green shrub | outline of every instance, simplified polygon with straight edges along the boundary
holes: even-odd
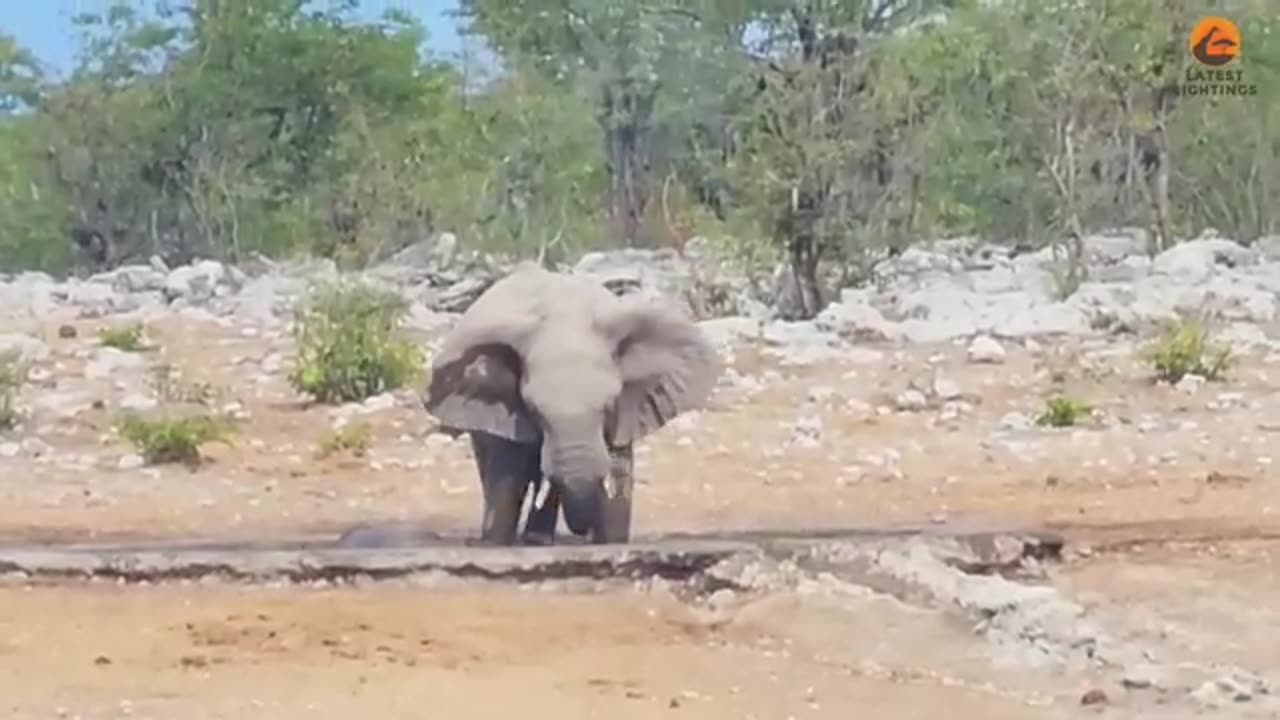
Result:
[[[0,356],[0,430],[8,430],[16,426],[20,418],[16,404],[18,395],[27,378],[26,367],[22,361],[20,351],[9,351]]]
[[[296,311],[294,334],[297,345],[297,358],[289,379],[294,388],[326,403],[356,401],[403,386],[419,376],[422,359],[421,350],[409,340],[395,337],[396,330],[407,312],[407,301],[396,292],[357,282],[333,284],[315,289]]]
[[[349,452],[357,457],[364,457],[372,443],[373,435],[372,427],[367,422],[349,423],[341,428],[329,430],[321,440],[319,446],[319,457],[324,457],[343,452]]]
[[[1091,410],[1089,405],[1081,401],[1062,395],[1054,395],[1046,400],[1045,407],[1037,419],[1037,424],[1054,428],[1070,427],[1076,425],[1082,417],[1088,414]]]
[[[1209,342],[1209,332],[1200,318],[1188,317],[1175,322],[1166,329],[1162,336],[1149,347],[1145,354],[1147,360],[1152,366],[1158,380],[1175,383],[1188,374],[1200,375],[1208,380],[1217,380],[1223,377],[1234,361],[1230,348]]]
[[[143,336],[143,326],[139,323],[104,328],[99,331],[99,341],[101,345],[129,352],[136,352],[144,349]]]
[[[131,413],[123,416],[117,424],[119,435],[132,444],[149,464],[178,462],[194,464],[201,460],[200,447],[208,442],[224,441],[229,438],[233,425],[230,419],[222,416],[198,415],[150,419]]]

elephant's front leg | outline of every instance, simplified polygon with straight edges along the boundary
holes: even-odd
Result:
[[[516,539],[518,524],[526,491],[529,483],[528,469],[531,455],[536,466],[538,459],[538,447],[514,442],[482,432],[471,432],[470,436],[482,487],[484,506],[481,525],[481,541],[486,544],[513,545]]]
[[[605,479],[603,490],[601,494],[597,518],[592,534],[592,543],[625,543],[629,541],[630,533],[634,484],[634,462],[632,446],[610,447],[611,465],[610,476]]]

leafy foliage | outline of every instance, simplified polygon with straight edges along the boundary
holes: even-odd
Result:
[[[1077,425],[1081,418],[1087,415],[1091,409],[1089,405],[1080,400],[1063,395],[1055,395],[1047,398],[1044,408],[1036,420],[1039,425],[1057,428],[1070,427]]]
[[[422,358],[419,348],[409,340],[394,335],[407,310],[407,303],[399,293],[360,282],[336,282],[318,287],[297,307],[294,328],[297,351],[296,364],[289,377],[294,387],[321,402],[336,403],[361,400],[405,385],[420,374]]]
[[[129,352],[135,352],[143,350],[145,346],[143,338],[143,326],[137,323],[106,327],[99,330],[99,341],[102,346]]]
[[[102,11],[79,16],[80,56],[66,77],[51,77],[16,39],[0,34],[0,270],[80,271],[160,256],[174,264],[198,255],[235,261],[256,253],[320,255],[362,268],[430,235],[452,231],[462,247],[565,262],[585,250],[618,245],[683,247],[696,234],[759,271],[784,263],[783,316],[812,317],[830,294],[819,267],[835,265],[846,282],[860,281],[883,254],[932,237],[962,235],[1056,249],[1058,295],[1067,296],[1084,280],[1081,236],[1120,225],[1144,228],[1157,251],[1210,226],[1242,241],[1280,232],[1274,199],[1280,186],[1280,19],[1265,0],[1225,0],[1214,9],[1240,26],[1245,50],[1233,65],[1258,92],[1236,96],[1184,96],[1176,92],[1194,68],[1185,36],[1203,8],[1189,0],[1088,2],[936,0],[732,0],[460,0],[467,33],[495,56],[492,68],[422,53],[426,30],[404,11],[366,20],[356,0],[167,1],[116,0]]]
[[[1185,317],[1169,325],[1158,339],[1151,344],[1145,354],[1155,373],[1158,380],[1174,383],[1191,374],[1198,375],[1208,380],[1220,380],[1235,361],[1230,348],[1213,343],[1209,338],[1209,330],[1201,319],[1194,317]]]
[[[234,424],[226,417],[203,414],[149,418],[133,413],[128,413],[121,417],[116,426],[117,431],[121,437],[135,446],[149,464],[176,463],[195,464],[201,461],[200,447],[204,444],[229,439]]]
[[[16,351],[11,351],[0,355],[0,430],[9,430],[16,426],[21,418],[17,406],[17,397],[26,381],[26,368],[22,361],[20,353]]]

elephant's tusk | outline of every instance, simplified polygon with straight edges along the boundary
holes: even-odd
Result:
[[[551,482],[542,482],[539,486],[534,498],[534,506],[536,510],[542,510],[546,503],[551,490]]]

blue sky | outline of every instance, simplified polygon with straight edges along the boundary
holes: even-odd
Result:
[[[0,30],[16,37],[19,43],[31,50],[44,62],[60,73],[70,68],[77,49],[77,36],[70,19],[77,14],[87,12],[99,12],[111,6],[111,0],[0,0]],[[398,8],[410,11],[422,19],[429,32],[428,48],[435,53],[450,54],[457,52],[461,45],[456,22],[448,14],[457,8],[457,0],[360,0],[360,15],[375,19],[387,8]]]

